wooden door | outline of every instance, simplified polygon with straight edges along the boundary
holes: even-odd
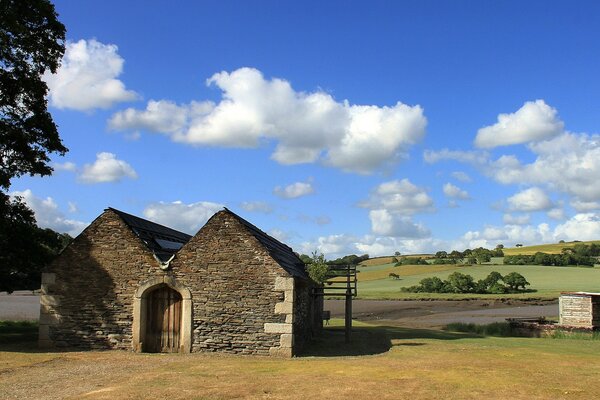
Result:
[[[178,292],[166,286],[161,286],[150,293],[147,299],[146,333],[144,343],[144,350],[148,352],[178,352],[180,344],[181,311],[182,297]]]

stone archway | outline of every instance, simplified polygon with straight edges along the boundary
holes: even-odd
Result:
[[[142,283],[136,291],[134,299],[133,310],[132,349],[137,352],[147,351],[144,344],[149,327],[148,315],[149,311],[148,308],[151,302],[150,297],[157,289],[164,288],[168,288],[178,293],[173,298],[181,303],[179,306],[180,312],[178,332],[179,332],[177,352],[187,353],[191,352],[192,342],[192,301],[191,292],[185,287],[172,278],[164,277],[151,279]]]

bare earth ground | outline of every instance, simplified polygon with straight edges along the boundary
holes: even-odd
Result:
[[[559,315],[558,303],[554,302],[539,303],[535,304],[512,300],[508,302],[481,300],[449,301],[426,301],[366,300],[353,300],[353,318],[362,321],[375,321],[379,324],[386,323],[398,326],[417,328],[440,328],[450,323],[456,322],[482,324],[504,321],[508,318],[535,318],[540,317],[555,318]],[[331,311],[332,317],[343,318],[344,314],[344,300],[326,300],[324,309]]]

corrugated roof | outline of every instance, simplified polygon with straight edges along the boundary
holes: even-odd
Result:
[[[273,259],[287,272],[292,276],[305,279],[309,279],[305,269],[305,265],[289,246],[282,243],[276,239],[270,236],[243,218],[226,208],[223,209],[233,216],[246,227],[251,234],[266,248]]]
[[[138,217],[110,207],[107,209],[116,213],[148,247],[162,261],[166,261],[186,243],[192,238],[192,236],[167,227]]]

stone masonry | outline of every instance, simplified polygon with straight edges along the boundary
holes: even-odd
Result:
[[[273,250],[265,247],[239,217],[225,209],[213,216],[202,229],[177,252],[167,268],[159,262],[152,252],[117,213],[109,209],[104,212],[68,246],[43,275],[40,315],[40,345],[86,349],[123,349],[142,350],[145,330],[145,301],[147,294],[160,285],[166,285],[182,294],[183,304],[181,321],[182,337],[180,352],[212,351],[245,354],[258,354],[291,357],[315,330],[315,312],[320,313],[318,303],[313,302],[311,281],[288,273],[271,255]]]

